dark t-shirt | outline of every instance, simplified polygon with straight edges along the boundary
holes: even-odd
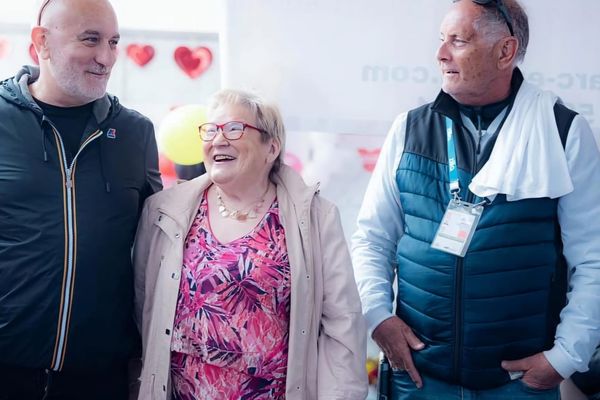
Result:
[[[48,119],[49,118],[58,131],[64,144],[67,160],[69,164],[79,149],[82,137],[86,126],[92,111],[93,102],[81,106],[71,107],[60,107],[48,104],[36,99],[35,100],[40,107]]]

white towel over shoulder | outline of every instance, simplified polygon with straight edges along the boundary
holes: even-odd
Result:
[[[523,82],[510,112],[499,133],[489,159],[472,181],[468,188],[479,197],[493,197],[498,194],[506,194],[508,202],[530,198],[540,198],[544,197],[555,198],[560,197],[572,191],[573,187],[568,168],[565,152],[560,139],[553,110],[558,97],[551,92],[543,91],[528,83]]]

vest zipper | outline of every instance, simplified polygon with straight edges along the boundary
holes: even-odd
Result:
[[[455,290],[455,299],[456,303],[454,311],[455,312],[454,343],[455,343],[453,364],[455,381],[460,383],[460,361],[462,349],[462,324],[463,320],[462,316],[463,312],[462,291],[464,271],[464,257],[456,257]],[[473,150],[476,151],[471,151],[472,157],[472,164],[471,173],[473,177],[478,171],[477,153],[479,149],[479,145],[470,134],[465,135],[470,142]],[[475,196],[468,189],[468,184],[466,187],[466,196],[464,201],[469,202],[473,202]],[[481,140],[481,135],[479,137]]]
[[[75,200],[75,179],[74,181],[76,162],[78,157],[81,153],[92,141],[101,136],[103,132],[99,130],[91,134],[81,146],[71,162],[71,164],[67,165],[66,153],[62,139],[58,131],[53,124],[48,121],[51,126],[58,145],[58,154],[64,186],[63,192],[64,206],[65,232],[65,262],[61,292],[61,299],[57,331],[54,352],[50,368],[53,371],[61,371],[64,362],[70,318],[71,306],[72,299],[76,265],[76,246],[77,242],[75,237],[76,227]]]
[[[454,361],[453,365],[455,378],[455,382],[460,382],[460,362],[462,346],[462,291],[463,269],[463,260],[461,257],[457,257],[455,277],[455,298],[456,303],[454,311],[455,313],[455,321],[454,334],[455,338],[454,357]]]

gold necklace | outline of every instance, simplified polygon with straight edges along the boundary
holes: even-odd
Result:
[[[249,219],[256,219],[260,210],[264,204],[265,198],[270,188],[270,183],[269,183],[266,190],[261,197],[261,199],[247,210],[246,211],[229,209],[225,204],[222,198],[221,193],[219,188],[217,188],[216,193],[217,198],[218,202],[218,210],[220,215],[225,218],[230,218],[239,221],[245,221]]]

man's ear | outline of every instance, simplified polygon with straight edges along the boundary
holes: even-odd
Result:
[[[498,56],[498,60],[497,65],[499,70],[511,69],[514,67],[517,54],[519,47],[519,42],[515,37],[511,36],[502,39],[498,44],[497,52]]]
[[[40,26],[36,26],[32,28],[31,35],[31,40],[35,49],[39,59],[48,59],[50,55],[47,44],[47,38],[48,32],[46,28]]]

